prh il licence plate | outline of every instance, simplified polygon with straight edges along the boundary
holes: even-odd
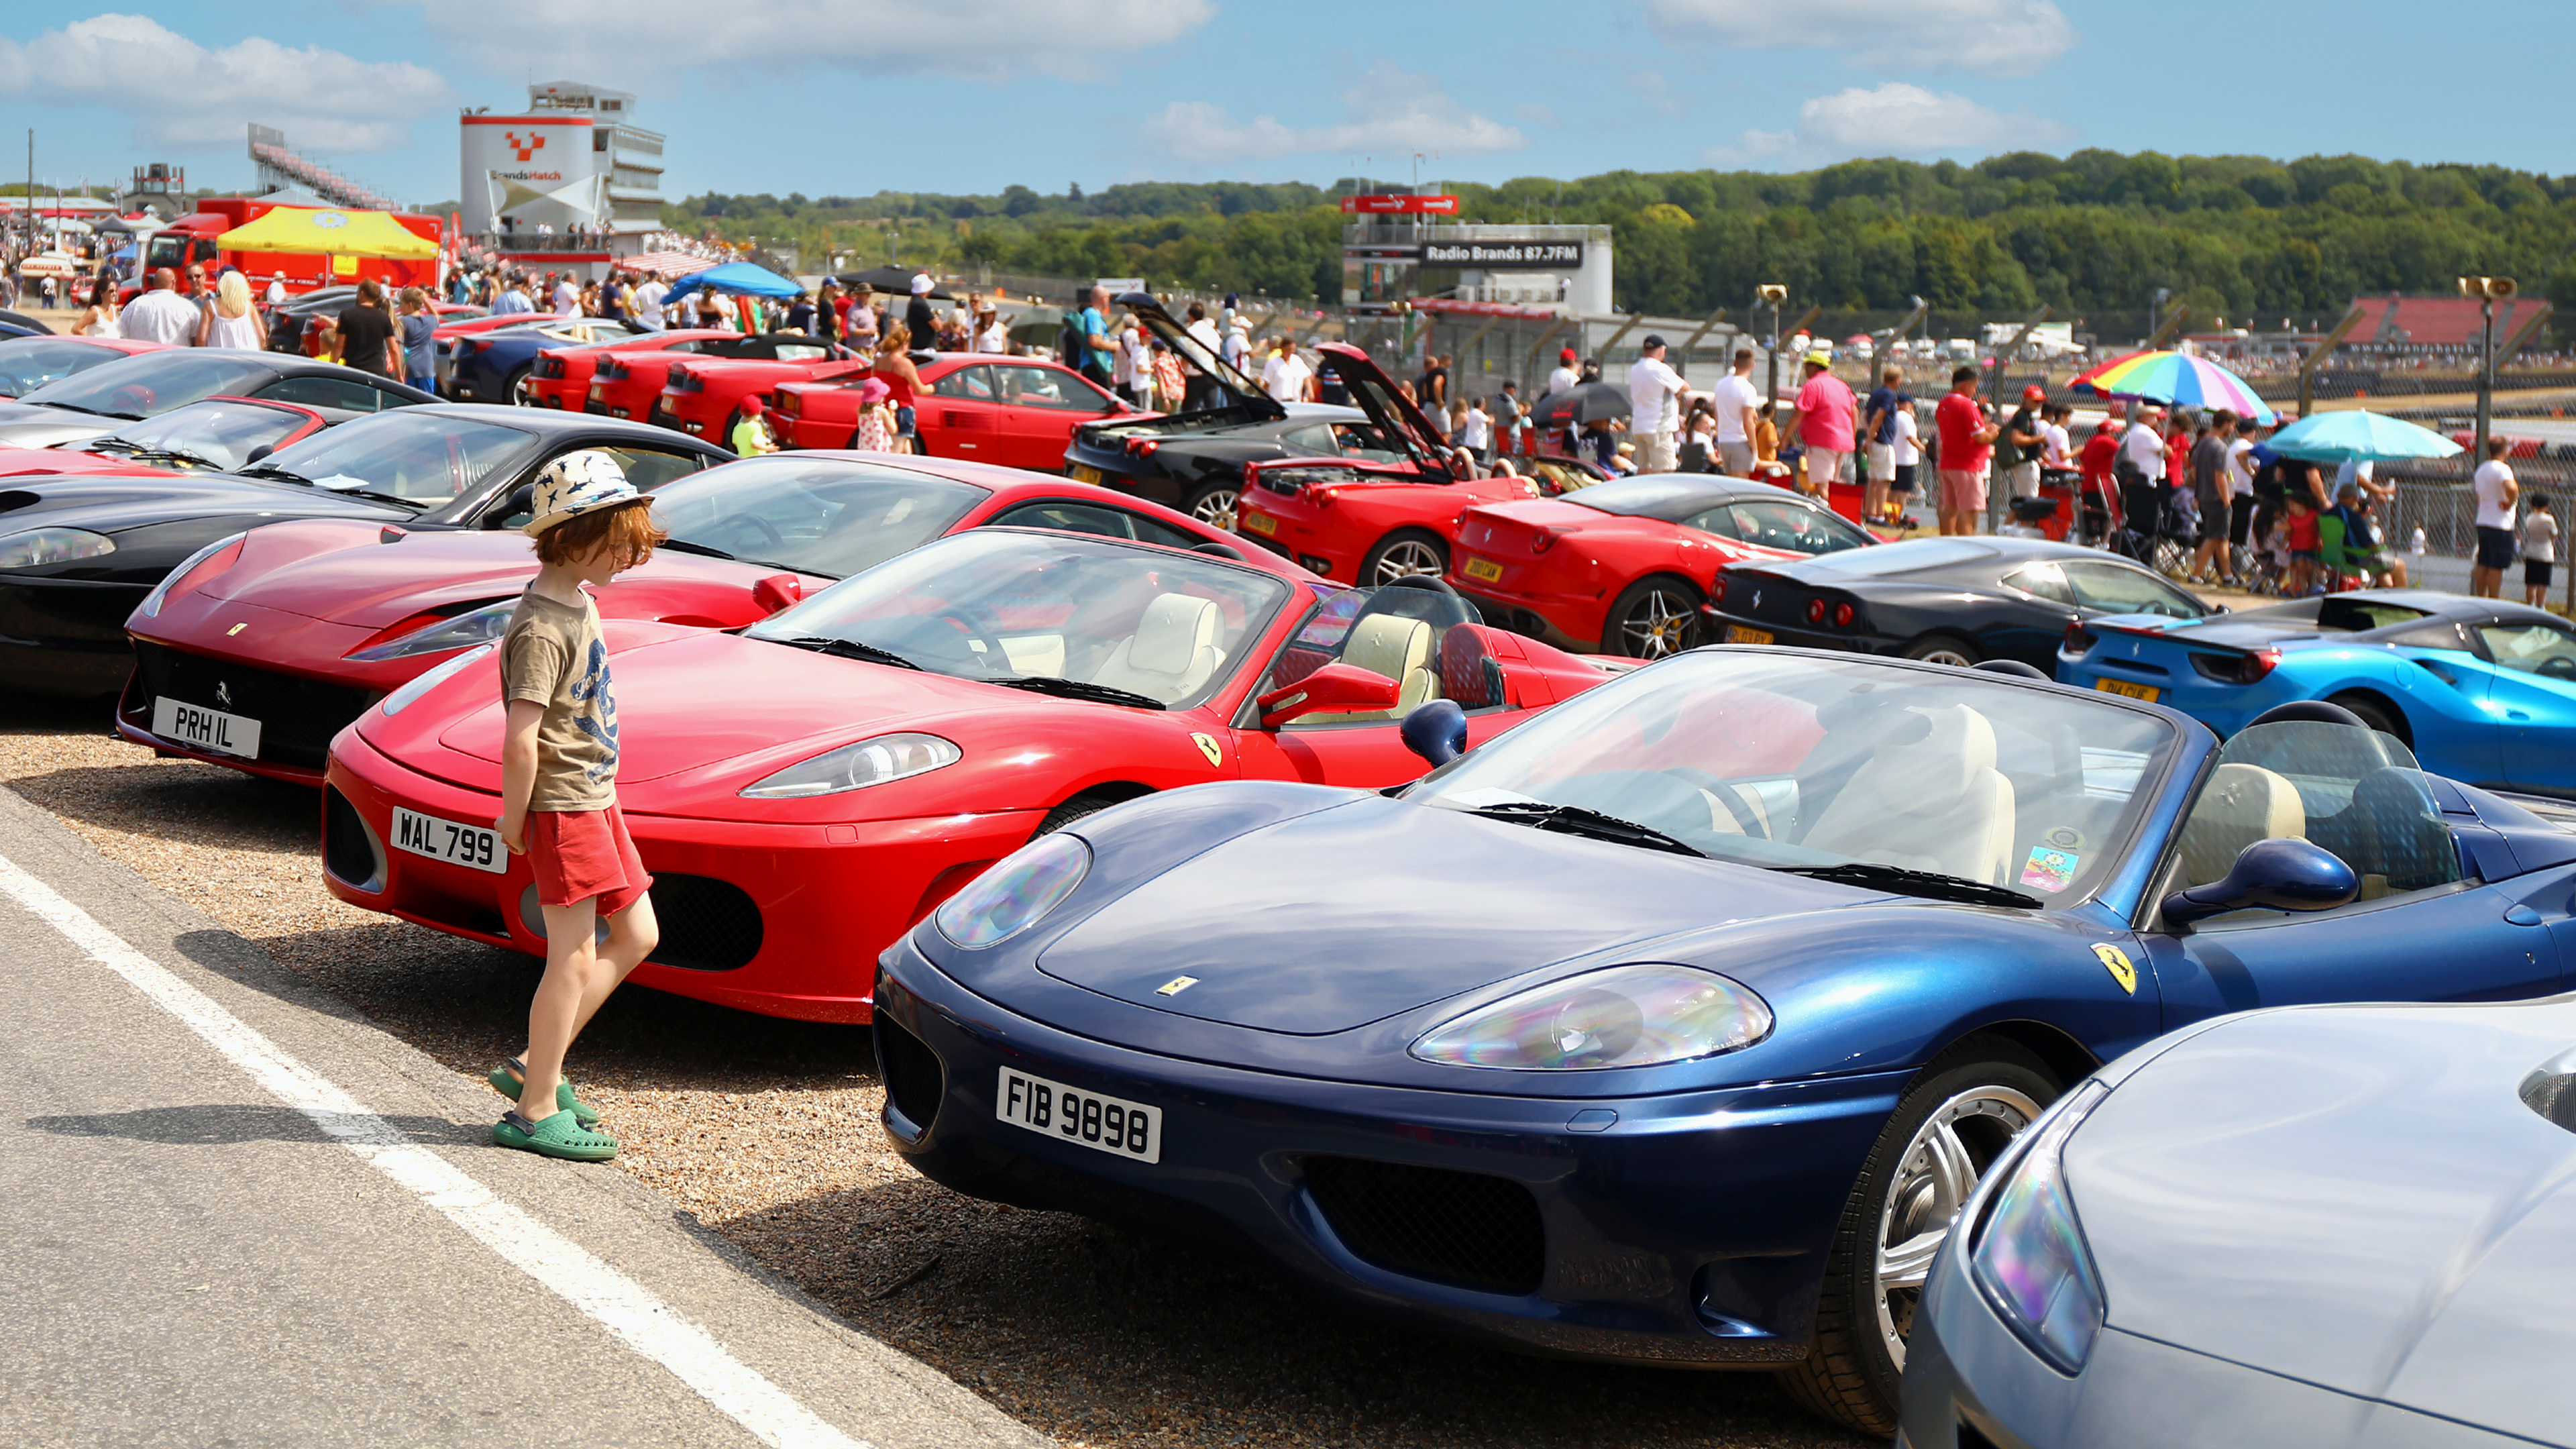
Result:
[[[2104,677],[2097,678],[2096,691],[2113,693],[2149,702],[2157,701],[2162,691],[2156,687]]]
[[[257,759],[262,726],[260,720],[212,710],[165,696],[155,697],[153,733],[174,742],[248,759]]]
[[[998,1120],[1053,1138],[1148,1164],[1158,1164],[1162,1142],[1161,1110],[1156,1107],[1090,1093],[1004,1067],[1000,1069],[995,1105]]]
[[[396,807],[393,812],[394,843],[398,848],[422,856],[491,873],[507,872],[507,855],[494,828],[455,822]]]

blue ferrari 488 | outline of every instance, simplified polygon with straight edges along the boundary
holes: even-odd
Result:
[[[1801,1402],[1859,1428],[1891,1433],[1909,1331],[1930,1262],[1981,1175],[2069,1083],[2174,1026],[2252,1006],[2361,999],[2504,999],[2561,990],[2576,834],[2510,800],[2419,771],[2404,745],[2322,702],[2299,702],[2227,741],[2166,708],[1987,670],[1763,647],[1687,652],[1603,685],[1460,757],[1438,703],[1406,721],[1437,769],[1390,794],[1266,781],[1207,785],[1131,801],[1041,837],[954,896],[881,957],[875,1025],[891,1140],[924,1174],[974,1196],[1231,1236],[1328,1293],[1535,1350],[1601,1359],[1777,1370]]]
[[[2405,742],[2430,770],[2465,781],[2523,792],[2576,797],[2576,627],[2544,610],[2495,600],[2419,591],[2366,591],[2331,595],[2202,619],[2136,616],[2092,620],[2070,628],[2058,658],[2057,678],[2064,683],[2165,703],[2228,735],[2282,701],[2328,699]]]

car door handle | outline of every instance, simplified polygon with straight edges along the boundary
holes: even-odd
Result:
[[[2510,721],[2527,722],[2531,716],[2525,711],[2517,710],[2508,710],[2507,717]]]

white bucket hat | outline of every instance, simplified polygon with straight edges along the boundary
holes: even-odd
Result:
[[[640,501],[645,497],[627,479],[619,462],[605,451],[586,449],[568,453],[550,462],[540,473],[533,490],[531,520],[522,530],[531,537],[583,514]]]

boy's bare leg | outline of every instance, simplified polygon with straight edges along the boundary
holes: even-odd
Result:
[[[558,1111],[557,1088],[565,1055],[587,1014],[583,1009],[597,967],[595,899],[587,898],[567,906],[542,905],[548,940],[547,966],[531,1002],[528,1046],[523,1058],[526,1069],[519,1101],[520,1116],[537,1123]]]
[[[597,946],[571,1033],[575,1040],[612,993],[659,943],[658,922],[648,895],[624,911],[607,917],[608,939]]]

